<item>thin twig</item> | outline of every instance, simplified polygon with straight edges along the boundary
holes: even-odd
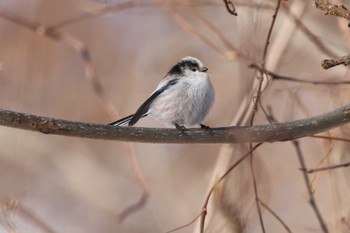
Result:
[[[277,4],[275,10],[275,11],[272,17],[272,21],[268,32],[267,37],[264,48],[263,52],[262,61],[262,65],[263,69],[261,70],[265,70],[265,65],[268,48],[270,41],[270,39],[272,32],[280,6],[281,2],[281,0],[277,0]],[[260,72],[260,78],[258,87],[257,92],[256,99],[253,110],[252,116],[251,118],[250,125],[252,125],[254,120],[255,114],[255,113],[257,110],[258,103],[260,100],[260,98],[262,90],[262,84],[264,80],[264,72]]]
[[[117,219],[118,223],[119,223],[123,221],[129,216],[143,208],[147,202],[149,197],[149,193],[145,191],[144,191],[141,196],[139,200],[133,204],[130,205],[120,213],[117,217]],[[141,173],[139,177],[138,175],[138,181],[140,176],[144,179]]]
[[[278,13],[280,8],[281,2],[281,0],[277,0],[277,4],[275,10],[275,11],[272,17],[272,21],[268,32],[267,37],[264,48],[263,53],[262,61],[263,67],[264,67],[267,54],[269,43],[270,45],[270,40],[275,23],[277,16]]]
[[[340,137],[327,136],[319,135],[314,135],[310,136],[310,137],[322,139],[326,139],[340,141],[346,142],[350,143],[350,139],[348,139]]]
[[[307,189],[309,196],[309,202],[315,213],[320,225],[322,230],[324,233],[328,233],[328,230],[326,224],[323,219],[317,205],[316,201],[314,197],[314,193],[312,190],[310,180],[308,174],[303,170],[306,170],[306,166],[300,147],[299,142],[295,140],[292,141],[292,142],[296,150],[300,165],[302,170],[304,171],[303,174]]]
[[[270,76],[271,76],[272,80],[274,80],[279,81],[277,80],[285,81],[303,83],[308,83],[316,85],[339,85],[350,84],[350,81],[328,81],[312,80],[308,80],[302,79],[286,76],[279,75],[271,71],[265,69],[264,72]],[[252,64],[247,67],[252,68],[261,71],[263,71],[263,69],[256,64]]]
[[[264,143],[259,143],[257,144],[249,150],[250,151],[243,156],[228,169],[213,185],[208,193],[204,203],[202,207],[201,215],[200,228],[200,233],[203,233],[204,231],[205,221],[207,212],[207,208],[210,198],[216,187],[230,172],[244,160],[248,157],[251,156],[252,152]]]
[[[263,233],[265,232],[265,228],[263,218],[261,209],[259,199],[260,199],[259,196],[257,184],[254,167],[253,161],[253,152],[251,152],[250,157],[250,165],[249,163],[250,171],[252,176],[253,186],[254,188],[255,202],[259,217],[259,219],[261,227]],[[252,144],[250,144],[250,148],[252,149]]]
[[[195,221],[201,217],[202,213],[199,214],[193,219],[189,222],[181,226],[175,228],[171,230],[166,232],[167,233],[175,232],[176,231],[187,227],[194,223]]]
[[[312,169],[304,168],[299,168],[299,170],[309,173],[312,173],[322,171],[330,170],[340,168],[346,167],[350,166],[350,162],[346,163],[335,165],[319,168]]]
[[[271,118],[271,114],[268,113],[268,111],[271,112],[271,108],[270,106],[266,107],[268,108],[267,112],[260,101],[259,104],[259,105],[264,114],[266,118],[270,124],[274,122],[272,121],[275,119]]]
[[[232,4],[231,0],[223,0],[225,4],[225,6],[229,14],[230,13],[232,15],[236,16],[238,15],[235,8],[233,2]]]
[[[272,17],[272,20],[267,36],[263,52],[262,61],[262,66],[265,71],[265,65],[267,54],[268,48],[270,41],[270,40],[277,16],[278,13],[280,8],[281,2],[281,0],[277,0],[277,4],[275,10],[275,11]],[[253,167],[253,152],[251,155],[250,165],[253,182],[255,196],[257,209],[262,232],[265,233],[265,229],[260,206],[258,200],[259,199],[257,187],[254,170]],[[258,108],[258,103],[260,102],[260,98],[262,91],[262,86],[264,79],[264,72],[260,72],[260,78],[254,105],[250,123],[250,125],[253,125],[255,114]],[[250,148],[252,148],[252,144],[250,144]]]
[[[292,232],[288,226],[281,218],[282,217],[279,217],[277,213],[276,213],[266,204],[260,199],[259,200],[260,204],[277,219],[278,223],[279,221],[283,227],[284,227],[287,232],[292,233]]]

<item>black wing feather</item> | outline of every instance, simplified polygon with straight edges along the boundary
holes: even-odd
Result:
[[[140,106],[137,110],[135,114],[134,113],[132,117],[130,120],[128,125],[131,126],[133,125],[141,118],[147,113],[151,104],[156,97],[164,91],[163,87],[161,90],[156,91]]]
[[[167,85],[156,91],[139,107],[135,113],[113,122],[108,124],[109,125],[119,126],[123,125],[127,123],[130,127],[131,126],[138,122],[137,121],[143,117],[147,116],[149,109],[154,99],[158,96],[165,90],[170,86],[174,85],[178,80],[176,79],[172,79],[174,80],[169,81]]]
[[[135,115],[133,114],[130,115],[125,117],[113,122],[108,124],[109,125],[119,126],[124,124],[125,123],[130,121],[130,119]]]
[[[156,91],[139,107],[134,115],[129,122],[129,126],[131,126],[135,124],[139,119],[145,116],[145,113],[147,116],[147,113],[154,99],[167,89],[171,86],[175,84],[178,80],[179,79],[172,79],[174,80],[170,80],[167,85]]]

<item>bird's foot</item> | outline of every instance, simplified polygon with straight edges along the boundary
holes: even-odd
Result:
[[[184,132],[188,130],[187,129],[185,126],[180,126],[179,124],[175,123],[174,124],[176,128],[177,129],[181,131],[182,133],[186,133]]]
[[[207,131],[212,135],[212,130],[209,126],[202,124],[200,124],[201,129],[203,129]]]

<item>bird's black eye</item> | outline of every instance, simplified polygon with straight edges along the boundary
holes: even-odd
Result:
[[[191,68],[192,71],[195,72],[198,70],[195,68]]]

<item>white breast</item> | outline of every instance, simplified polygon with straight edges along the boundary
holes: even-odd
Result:
[[[191,78],[184,77],[175,84],[163,92],[155,99],[150,108],[150,115],[162,121],[172,124],[178,124],[186,127],[195,125],[201,123],[208,113],[214,101],[215,96],[215,92],[207,73],[198,72],[198,75],[191,75]]]

